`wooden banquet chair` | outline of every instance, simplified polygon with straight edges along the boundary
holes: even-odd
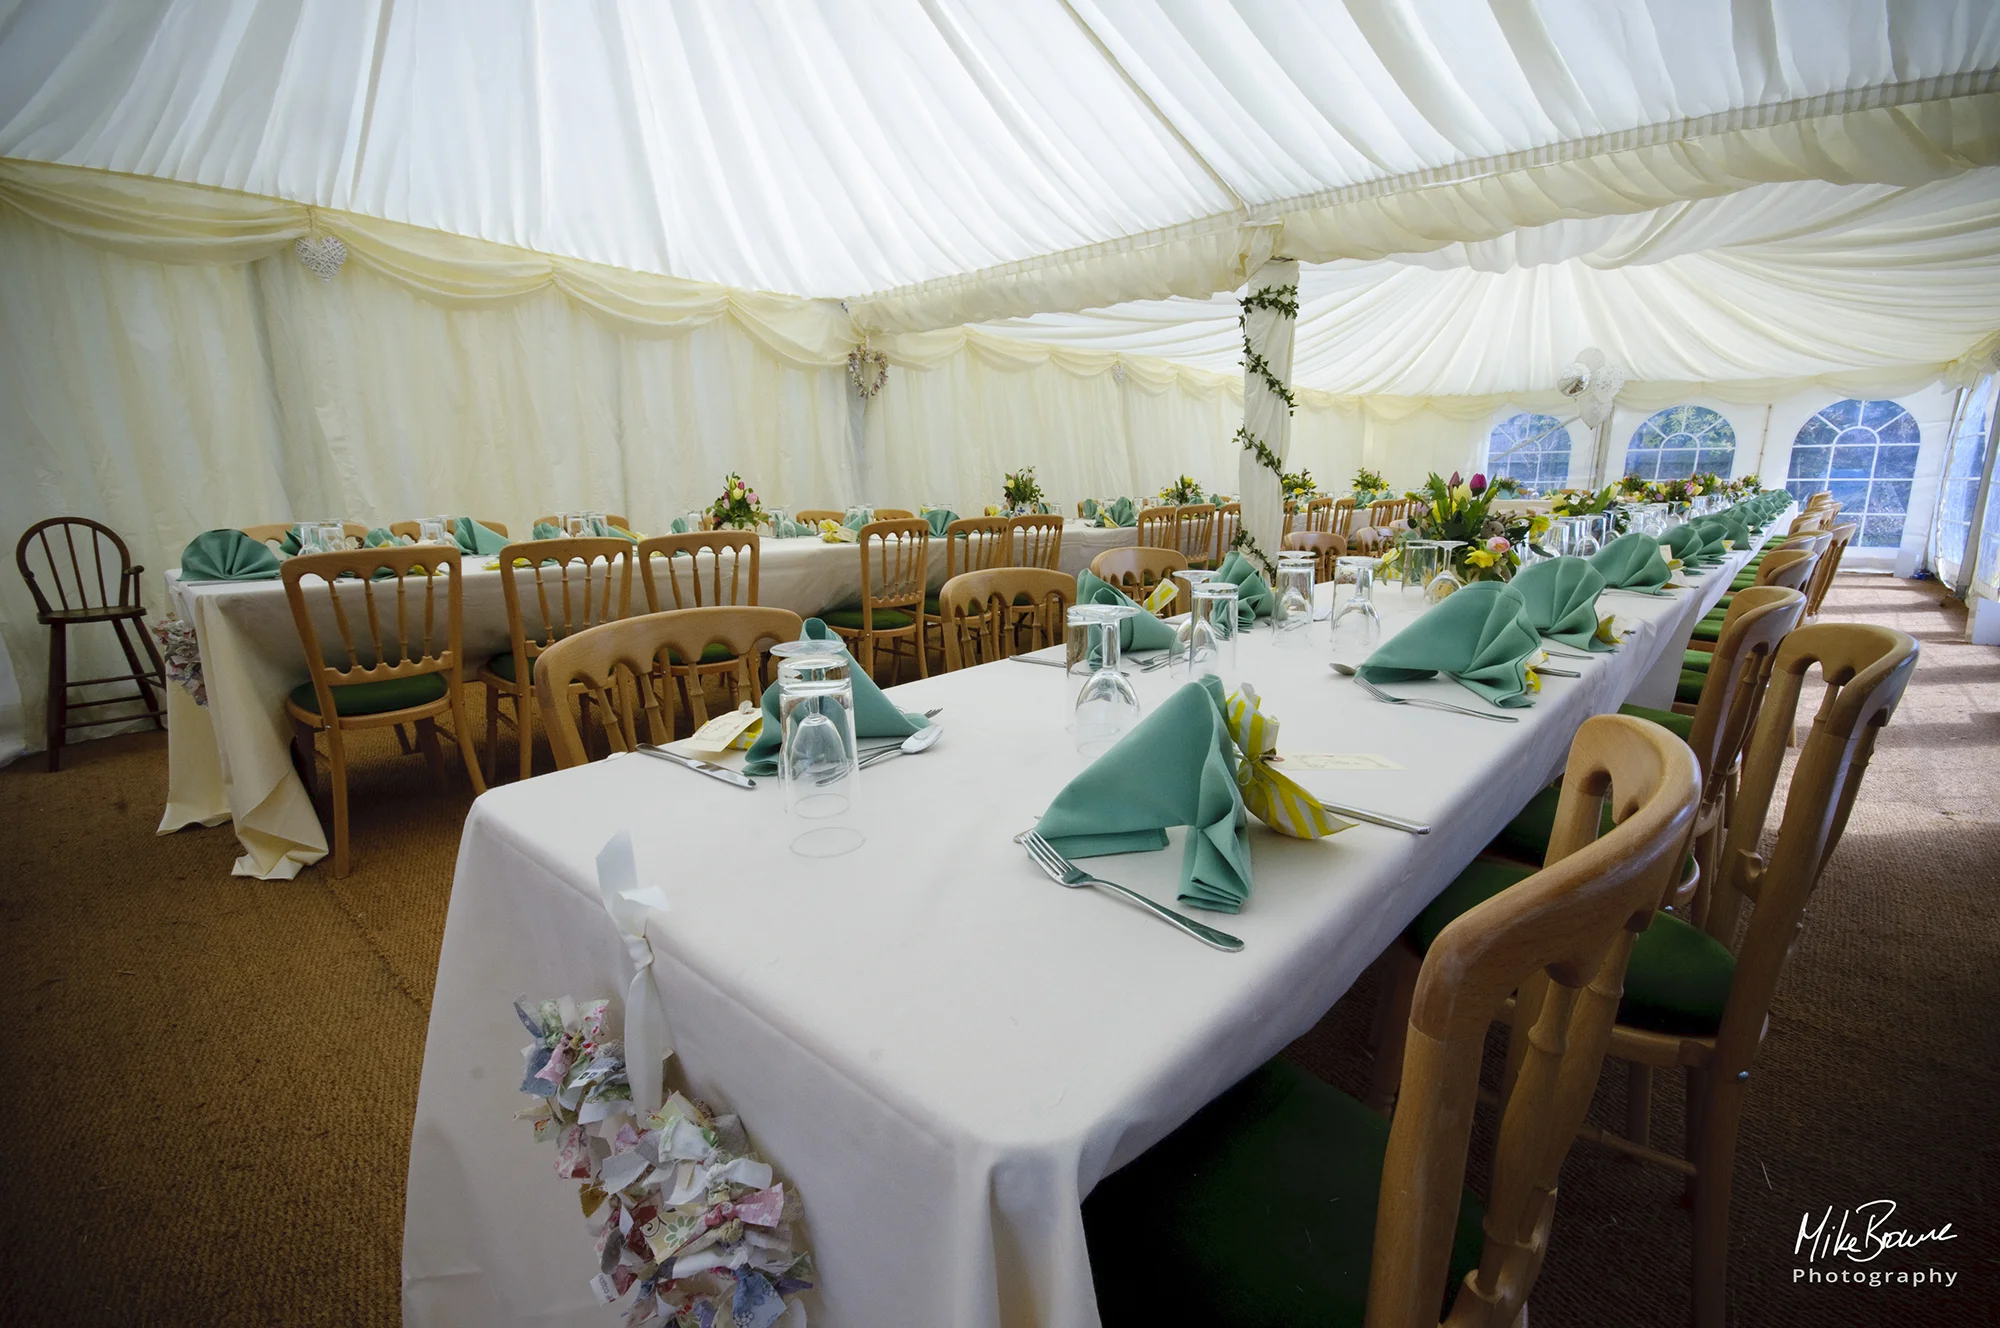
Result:
[[[1059,516],[1046,514],[1022,514],[1008,519],[1014,535],[1009,565],[1057,571],[1063,534],[1063,520]]]
[[[1214,522],[1215,532],[1210,554],[1211,566],[1219,568],[1233,547],[1242,527],[1241,503],[1233,502],[1217,507]]]
[[[1136,519],[1135,539],[1137,546],[1180,550],[1179,533],[1180,509],[1169,506],[1155,506],[1141,509]]]
[[[659,536],[639,541],[635,551],[647,614],[707,606],[757,606],[761,539],[756,531],[724,530]],[[668,659],[656,681],[663,688],[670,679],[695,727],[707,721],[706,680],[714,676],[725,680],[732,708],[741,701],[743,676],[738,657],[719,644],[698,659]]]
[[[1518,1324],[1547,1252],[1559,1171],[1589,1108],[1634,936],[1661,897],[1683,853],[1698,791],[1694,761],[1684,744],[1654,725],[1617,715],[1586,719],[1571,744],[1548,866],[1455,917],[1431,940],[1409,1011],[1399,1105],[1391,1122],[1287,1062],[1275,1059],[1248,1076],[1135,1161],[1100,1182],[1082,1206],[1099,1314],[1107,1326],[1181,1323],[1394,1326],[1429,1324],[1499,1328]],[[1466,1187],[1468,1149],[1488,1028],[1518,990],[1489,1191],[1483,1205]],[[1621,814],[1614,830],[1597,835],[1606,796]]]
[[[1013,518],[1003,517],[958,518],[947,524],[943,536],[946,554],[945,581],[965,573],[1010,565],[1015,545]],[[941,662],[943,657],[943,626],[937,597],[927,595],[924,603],[925,647],[928,651],[933,630],[937,633]]]
[[[531,533],[534,526],[543,524],[555,526],[558,530],[562,531],[562,520],[557,514],[538,516],[530,526]],[[604,519],[608,524],[630,531],[632,527],[626,517],[618,514],[604,513]],[[499,533],[506,534],[504,528],[494,527],[491,523],[481,522]]]
[[[1284,504],[1281,528],[1281,539],[1293,532],[1303,514],[1298,503],[1288,499]]]
[[[814,524],[824,520],[839,522],[845,521],[846,512],[829,509],[800,509],[793,518],[797,522],[803,524]]]
[[[1097,555],[1090,565],[1091,572],[1101,580],[1118,588],[1135,601],[1142,604],[1158,584],[1189,567],[1186,558],[1176,549],[1140,545],[1109,549]],[[1181,594],[1177,588],[1176,600],[1168,603],[1161,616],[1169,616],[1178,611],[1174,606]]]
[[[625,617],[629,612],[635,544],[618,536],[550,539],[508,544],[499,556],[510,643],[509,650],[491,657],[479,668],[477,678],[487,686],[487,738],[485,765],[488,783],[495,780],[503,698],[511,700],[517,737],[519,779],[531,777],[536,696],[534,676],[538,656],[557,641],[587,628]],[[533,623],[524,607],[521,580],[531,582]]]
[[[391,523],[388,528],[392,535],[409,538],[413,540],[419,537],[421,532],[421,524],[419,520],[405,520]],[[474,517],[475,522],[503,537],[509,537],[509,528],[504,522]],[[364,539],[366,534],[365,528],[360,531]]]
[[[1215,567],[1214,550],[1217,507],[1212,504],[1188,504],[1178,508],[1177,540],[1174,546],[1186,557],[1189,568],[1202,569]]]
[[[1817,553],[1809,548],[1784,548],[1771,552],[1758,567],[1751,586],[1744,588],[1783,587],[1804,592],[1816,563]],[[1716,606],[1695,625],[1683,660],[1683,668],[1707,669],[1708,662],[1695,656],[1716,650],[1728,614],[1739,592],[1732,591],[1721,597]],[[1803,539],[1789,542],[1810,545],[1814,541]]]
[[[917,515],[912,511],[904,509],[886,508],[874,508],[874,515],[876,520],[903,520],[912,519]]]
[[[945,670],[952,671],[998,660],[1013,653],[1025,625],[1029,651],[1065,640],[1067,609],[1076,602],[1076,579],[1062,572],[1041,568],[1008,567],[962,574],[945,582],[937,597]]]
[[[46,770],[58,771],[67,731],[150,718],[156,728],[162,727],[166,704],[164,666],[147,627],[139,582],[144,566],[134,564],[122,538],[107,525],[85,517],[54,517],[29,526],[17,542],[15,563],[36,605],[37,621],[50,629],[45,724]],[[68,674],[69,629],[106,622],[114,631],[131,673],[70,681]],[[136,684],[136,692],[71,702],[70,689],[126,682]],[[69,712],[135,702],[146,708],[138,713],[86,720],[72,720]],[[147,658],[144,664],[126,629],[130,623]]]
[[[1807,589],[1806,615],[1809,621],[1817,619],[1823,601],[1837,573],[1845,550],[1858,532],[1859,524],[1848,523],[1832,526],[1830,540],[1819,560]]]
[[[249,538],[258,542],[271,543],[281,542],[294,531],[299,523],[293,522],[280,522],[241,527],[241,532]],[[346,538],[365,539],[369,530],[368,526],[360,522],[342,521],[341,525],[343,534]]]
[[[334,876],[346,877],[350,867],[346,736],[349,731],[413,723],[418,747],[440,782],[448,779],[448,767],[437,737],[436,720],[450,714],[454,739],[475,793],[486,791],[467,724],[461,679],[462,563],[458,549],[434,546],[388,547],[296,556],[282,563],[281,578],[306,662],[308,680],[291,690],[284,709],[293,726],[294,762],[317,804],[317,734],[326,734],[331,788]],[[308,577],[320,580],[336,640],[323,640],[305,581]],[[445,598],[440,622],[440,580]]]
[[[1335,559],[1346,555],[1348,548],[1346,538],[1330,532],[1306,530],[1289,533],[1281,541],[1283,549],[1312,551],[1316,556],[1315,582],[1320,583],[1335,581]]]
[[[900,668],[901,644],[909,642],[920,677],[929,676],[924,627],[930,529],[927,520],[915,518],[867,523],[858,534],[860,569],[860,604],[823,613],[820,618],[853,647],[858,644],[856,660],[872,679],[878,644],[888,644],[893,662]]]
[[[1340,534],[1344,538],[1351,538],[1355,527],[1355,502],[1351,497],[1337,500],[1323,499],[1316,500],[1308,506],[1307,530]]]
[[[803,620],[790,610],[750,606],[711,606],[658,612],[607,622],[575,632],[550,645],[538,658],[534,685],[557,767],[565,770],[589,761],[587,741],[570,698],[587,696],[597,708],[609,750],[633,751],[639,740],[635,707],[646,715],[647,741],[657,745],[674,740],[673,719],[653,681],[675,659],[708,658],[724,652],[739,669],[761,681],[766,675],[770,646],[799,637]]]

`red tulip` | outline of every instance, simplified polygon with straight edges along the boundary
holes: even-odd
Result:
[[[1447,487],[1453,489],[1458,488],[1462,481],[1460,473],[1455,470],[1447,482]]]
[[[1470,482],[1470,490],[1475,496],[1481,493],[1487,488],[1487,479],[1483,474],[1475,473]]]

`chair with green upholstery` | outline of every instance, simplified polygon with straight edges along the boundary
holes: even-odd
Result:
[[[1772,585],[1804,590],[1813,569],[1817,555],[1816,540],[1810,539],[1791,541],[1772,553],[1758,569],[1750,586],[1737,586],[1724,596],[1697,622],[1690,639],[1690,650],[1697,652],[1712,651],[1720,635],[1721,626],[1738,590]]]
[[[280,574],[308,668],[308,680],[291,690],[284,708],[293,725],[294,762],[317,802],[317,734],[326,734],[332,801],[334,874],[343,878],[349,870],[346,733],[358,729],[413,724],[418,746],[441,781],[449,770],[437,737],[436,719],[449,712],[458,748],[475,792],[485,791],[466,720],[461,679],[462,564],[456,547],[400,545],[293,557],[282,563]]]
[[[1806,588],[1806,620],[1817,620],[1821,605],[1837,573],[1845,551],[1860,529],[1856,523],[1834,525],[1830,533],[1829,541]]]
[[[635,551],[647,613],[707,607],[757,606],[762,538],[755,530],[716,530],[641,539]],[[665,683],[670,679],[693,726],[707,722],[706,679],[720,677],[728,687],[732,709],[742,700],[744,680],[740,659],[720,642],[709,643],[693,664],[673,655],[655,675],[655,684],[666,694]]]
[[[886,645],[899,672],[902,646],[907,643],[916,662],[918,677],[928,677],[925,622],[930,526],[922,517],[869,522],[858,531],[857,542],[860,565],[860,603],[820,614],[821,619],[847,642],[858,664],[874,678],[877,645]]]
[[[1012,519],[1005,517],[957,518],[947,524],[942,537],[946,543],[945,584],[960,575],[1010,565],[1016,538]],[[950,669],[950,665],[944,662],[944,629],[938,595],[927,595],[924,602],[925,650],[929,650],[934,632],[942,668]]]
[[[1501,1325],[1517,1322],[1546,1254],[1559,1171],[1592,1096],[1634,933],[1659,899],[1685,844],[1699,787],[1686,747],[1651,726],[1613,715],[1587,719],[1572,744],[1555,848],[1547,866],[1476,904],[1438,931],[1415,976],[1397,1035],[1399,1103],[1392,1122],[1288,1064],[1268,1062],[1145,1153],[1099,1183],[1082,1208],[1100,1319],[1109,1327],[1188,1323],[1329,1328],[1451,1322]],[[1518,990],[1492,1186],[1483,1204],[1465,1189],[1466,1160],[1487,1030]],[[1599,837],[1600,801],[1608,793],[1618,800],[1619,825]]]
[[[532,775],[533,733],[536,702],[534,671],[536,658],[554,642],[586,628],[625,617],[630,609],[631,575],[636,545],[630,540],[611,536],[535,540],[509,544],[500,551],[499,560],[511,648],[488,659],[476,674],[487,688],[485,769],[488,783],[495,781],[503,698],[511,701],[517,740],[519,777],[524,780]]]

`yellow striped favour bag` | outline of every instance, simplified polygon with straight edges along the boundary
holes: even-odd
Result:
[[[1316,839],[1350,828],[1356,823],[1330,815],[1316,797],[1268,764],[1277,747],[1278,721],[1261,713],[1259,699],[1253,687],[1245,682],[1228,698],[1226,709],[1230,733],[1243,757],[1236,772],[1240,794],[1247,809],[1275,831],[1295,838]]]

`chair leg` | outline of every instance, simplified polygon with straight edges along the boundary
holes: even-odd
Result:
[[[470,738],[463,702],[463,686],[458,686],[451,693],[451,706],[455,739],[471,785],[476,795],[483,794],[487,786],[486,780],[482,778],[479,761]]]
[[[413,745],[408,733],[402,724],[397,724],[392,726],[402,754],[407,755],[412,754],[418,749]]]
[[[428,717],[415,722],[416,746],[421,750],[434,777],[442,784],[448,784],[448,770],[438,738],[437,728],[434,720]]]
[[[532,690],[526,686],[514,694],[515,714],[518,742],[519,778],[524,781],[532,777],[533,737],[535,706]]]
[[[1653,1079],[1652,1067],[1636,1062],[1627,1062],[1627,1070],[1625,1138],[1640,1145],[1650,1145],[1650,1108]]]
[[[156,719],[156,727],[164,730],[165,696],[166,683],[164,664],[150,631],[146,629],[143,624],[138,625],[137,634],[150,663],[152,676],[158,680],[158,685],[162,694],[159,706],[160,714]]]
[[[66,728],[67,690],[66,671],[66,633],[64,623],[51,624],[46,715],[46,769],[53,773],[60,769],[60,753]]]
[[[1727,1300],[1728,1215],[1733,1177],[1733,1155],[1742,1112],[1744,1084],[1732,1076],[1710,1071],[1698,1147],[1692,1159],[1696,1167],[1693,1234],[1694,1328],[1725,1328]]]
[[[915,657],[919,679],[929,678],[927,654],[920,626],[918,631],[912,638],[913,653]]]
[[[861,654],[859,662],[864,673],[873,681],[875,675],[874,662],[874,654],[875,640],[872,633],[864,633],[860,636]]]
[[[694,729],[699,729],[710,717],[707,705],[706,680],[704,676],[691,667],[681,676],[684,700],[688,702],[690,722]]]
[[[344,746],[340,729],[336,721],[328,726],[334,833],[334,875],[338,878],[347,877],[350,869],[347,773]]]
[[[484,755],[484,777],[487,785],[491,786],[497,782],[497,749],[500,738],[499,719],[499,689],[490,682],[484,687],[486,699],[486,743]]]
[[[1400,940],[1390,945],[1384,991],[1379,999],[1384,1004],[1378,1016],[1382,1031],[1372,1067],[1366,1106],[1386,1115],[1392,1110],[1399,1090],[1405,1054],[1408,1024],[1421,962]]]

